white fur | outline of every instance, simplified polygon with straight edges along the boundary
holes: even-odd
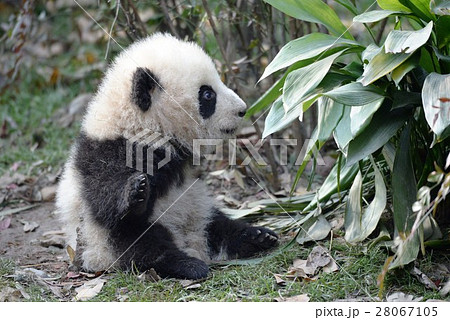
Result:
[[[210,57],[196,44],[180,41],[168,35],[157,34],[132,45],[118,56],[107,71],[102,83],[93,99],[89,104],[81,128],[90,138],[101,140],[122,137],[131,138],[143,130],[147,130],[176,138],[181,143],[192,150],[193,138],[220,138],[224,136],[221,130],[237,128],[241,118],[237,114],[245,110],[245,103],[231,90],[222,83]],[[183,186],[173,186],[166,196],[157,200],[151,220],[160,223],[170,231],[177,246],[189,255],[208,261],[208,250],[206,241],[205,228],[209,221],[213,204],[202,182],[198,181],[189,189],[187,188],[196,180],[188,173]],[[92,271],[105,270],[117,258],[107,243],[107,231],[98,227],[81,195],[81,182],[71,157],[66,165],[58,191],[56,205],[66,228],[68,244],[76,250],[78,227],[79,243],[85,243],[82,254],[84,269]],[[156,76],[162,88],[158,88],[152,92],[152,105],[148,111],[142,112],[131,100],[132,76],[138,67],[147,68]],[[217,94],[216,112],[209,119],[204,119],[199,115],[198,92],[201,85],[210,85]],[[179,199],[183,192],[187,192]]]

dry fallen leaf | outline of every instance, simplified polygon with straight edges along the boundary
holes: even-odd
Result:
[[[286,285],[286,281],[281,278],[281,275],[277,274],[274,274],[274,275],[277,285],[284,286]]]
[[[303,278],[307,280],[315,280],[314,276],[318,274],[322,268],[323,272],[330,273],[338,270],[339,268],[336,263],[324,248],[320,246],[313,247],[313,249],[307,259],[308,260],[296,259],[293,261],[293,265],[289,269],[287,277],[290,278]]]
[[[11,217],[6,217],[1,220],[0,221],[0,231],[5,230],[10,227]]]
[[[45,247],[54,246],[61,248],[64,248],[65,244],[65,232],[61,230],[56,230],[54,231],[49,231],[42,234],[42,238],[39,240],[41,245]]]
[[[415,276],[416,276],[419,281],[420,282],[425,285],[425,287],[429,289],[438,290],[437,286],[436,285],[433,281],[431,281],[429,277],[424,273],[416,267],[415,267],[409,272]]]
[[[188,290],[192,289],[196,289],[201,287],[201,285],[198,281],[194,280],[180,280],[179,282],[182,286],[183,288]]]
[[[389,302],[417,302],[422,301],[423,297],[415,297],[412,295],[406,294],[402,292],[396,292],[386,297],[386,301]]]
[[[75,259],[76,253],[74,249],[69,245],[67,245],[66,250],[69,256],[70,262],[73,263]]]
[[[23,224],[23,231],[26,232],[32,232],[36,230],[39,226],[39,224],[33,221],[32,222],[21,219],[21,220],[18,221]]]
[[[80,287],[75,289],[76,293],[78,294],[74,297],[75,301],[86,301],[98,295],[102,288],[106,280],[105,280],[101,278],[96,278],[85,283]]]
[[[307,294],[300,294],[302,295],[298,295],[290,297],[285,297],[275,298],[274,300],[277,302],[309,302],[310,300],[310,299]]]
[[[444,285],[439,292],[442,297],[443,297],[449,294],[450,290],[450,278]]]

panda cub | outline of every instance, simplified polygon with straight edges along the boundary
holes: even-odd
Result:
[[[273,231],[227,218],[215,205],[204,184],[195,177],[192,163],[194,139],[231,138],[245,114],[246,106],[240,97],[222,83],[210,57],[196,44],[179,40],[167,34],[156,34],[131,45],[118,56],[109,68],[82,121],[81,133],[72,148],[57,191],[56,206],[66,230],[67,244],[76,250],[75,264],[89,272],[108,270],[112,266],[127,269],[135,267],[142,271],[153,267],[160,276],[190,279],[205,278],[208,273],[208,264],[212,261],[249,257],[276,245],[278,237]],[[164,136],[167,142],[163,146],[151,148],[149,137]],[[169,149],[170,161],[161,166]]]

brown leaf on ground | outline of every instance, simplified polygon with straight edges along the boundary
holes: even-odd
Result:
[[[41,238],[39,241],[41,245],[45,247],[54,246],[60,248],[64,248],[65,244],[65,235],[64,231],[60,230],[56,230],[54,231],[50,231],[43,233]]]
[[[74,290],[78,293],[77,294],[74,299],[76,301],[87,301],[93,298],[99,294],[106,280],[101,278],[96,278],[85,283],[80,287]]]
[[[5,230],[8,228],[9,228],[11,222],[11,218],[12,217],[8,216],[6,217],[1,220],[0,221],[0,231]]]
[[[324,248],[320,246],[313,247],[313,249],[307,259],[308,260],[298,259],[294,259],[293,264],[289,269],[287,277],[290,278],[303,278],[307,280],[315,280],[315,276],[321,271],[328,273],[337,271],[339,268],[336,263]]]
[[[300,294],[302,295],[298,295],[290,297],[283,297],[275,298],[274,301],[279,302],[309,302],[310,300],[309,296],[306,294]]]
[[[412,295],[406,294],[402,292],[396,292],[392,294],[391,294],[386,297],[386,301],[389,302],[417,302],[422,301],[423,297],[415,297]]]
[[[36,222],[32,221],[28,221],[21,219],[18,221],[23,224],[23,231],[26,232],[32,232],[36,230],[39,226],[40,225]]]
[[[425,287],[429,289],[438,290],[437,286],[436,285],[433,281],[431,281],[429,277],[424,273],[416,267],[412,267],[414,268],[410,271],[412,275],[414,275],[419,281],[420,282],[425,285]]]
[[[274,275],[277,285],[281,286],[285,286],[286,285],[286,281],[283,279],[282,279],[280,274],[274,274]]]

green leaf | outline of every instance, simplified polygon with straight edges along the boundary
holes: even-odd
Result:
[[[308,109],[317,99],[319,95],[313,95],[310,100],[304,102],[300,104],[296,108],[292,108],[285,112],[283,105],[282,97],[279,97],[273,104],[265,120],[265,127],[262,136],[263,139],[271,134],[280,130],[286,127],[293,121],[297,119],[302,116],[304,110]]]
[[[328,97],[339,103],[350,106],[363,106],[383,98],[383,91],[375,86],[364,86],[359,82],[352,82],[322,94]]]
[[[422,102],[426,119],[429,125],[438,138],[439,139],[450,124],[450,75],[442,75],[435,73],[431,73],[426,77],[422,90]]]
[[[419,252],[420,246],[419,234],[416,233],[403,240],[401,237],[398,241],[400,242],[393,260],[389,266],[389,270],[402,266],[406,265],[413,261],[417,258]]]
[[[369,44],[366,49],[362,52],[361,57],[362,61],[366,64],[367,64],[383,49],[374,44]]]
[[[343,50],[328,57],[296,70],[292,71],[287,77],[283,89],[283,94],[282,98],[284,107],[287,112],[292,109],[297,109],[300,104],[310,97],[310,95],[327,74],[332,64],[337,57],[342,54]],[[298,115],[301,116],[302,112]]]
[[[430,8],[430,0],[400,0],[401,3],[406,6],[416,15],[421,19],[427,22],[433,19],[434,18]]]
[[[401,134],[400,138],[400,142],[398,147],[396,153],[392,175],[392,192],[393,198],[394,220],[396,230],[397,230],[402,238],[406,238],[414,222],[414,214],[412,208],[413,203],[416,201],[417,190],[415,177],[410,150],[410,125],[407,125]]]
[[[358,43],[348,40],[331,36],[327,34],[317,33],[313,33],[291,41],[282,48],[265,70],[259,81],[265,78],[271,74],[279,70],[287,67],[298,61],[315,57],[333,47],[340,46],[350,47],[351,46],[358,46]]]
[[[415,68],[419,65],[419,55],[416,54],[400,65],[400,66],[393,70],[391,75],[392,79],[397,86],[398,86],[400,82],[406,74]]]
[[[353,39],[353,38],[334,11],[326,4],[321,0],[263,0],[272,6],[288,15],[301,20],[322,24],[327,27],[331,34],[339,37],[343,35],[346,39]]]
[[[384,53],[382,49],[378,54],[377,54],[370,60],[369,64],[365,66],[363,75],[358,80],[365,86],[372,83],[390,72],[396,68],[409,58],[411,54],[402,53],[396,54],[388,53]]]
[[[445,15],[447,16],[441,16],[436,22],[436,38],[438,42],[438,48],[441,49],[448,45],[450,42],[450,15]]]
[[[371,11],[365,12],[353,18],[353,22],[364,23],[371,23],[379,21],[384,19],[394,14],[398,14],[402,13],[401,11],[383,10],[373,10]]]
[[[389,112],[385,112],[382,108],[376,113],[368,126],[356,137],[348,145],[347,164],[351,165],[365,158],[369,155],[376,151],[389,141],[389,140],[404,124],[409,115],[402,110],[396,110]]]
[[[265,92],[246,112],[246,118],[248,118],[252,115],[264,109],[272,103],[282,94],[282,90],[281,90],[284,84],[285,80],[287,76],[287,72],[286,74],[272,85],[270,89]]]
[[[325,142],[329,138],[336,127],[338,123],[342,116],[344,109],[343,105],[325,97],[321,97],[318,101],[318,122],[317,126],[318,136],[318,140]]]
[[[311,202],[303,211],[306,212],[315,208],[318,203],[324,203],[328,201],[332,196],[336,194],[340,191],[347,190],[352,184],[359,170],[358,163],[351,166],[344,166],[346,165],[339,166],[339,163],[336,163],[321,186],[317,192],[317,196]]]
[[[402,11],[407,12],[411,12],[411,10],[403,5],[401,3],[399,0],[377,0],[379,7],[385,10]]]
[[[359,13],[357,13],[358,11],[355,5],[349,0],[336,0],[334,1],[340,4],[350,11],[353,15],[357,15]]]
[[[364,129],[365,129],[370,122],[374,113],[377,111],[382,104],[385,98],[383,98],[363,106],[351,107],[350,118],[351,137],[356,137]]]
[[[343,115],[336,128],[333,134],[336,143],[338,147],[344,155],[347,155],[347,147],[349,143],[352,139],[351,126],[351,121],[350,114],[352,108],[349,106],[345,106]]]
[[[386,188],[383,177],[373,159],[371,158],[372,165],[374,169],[375,183],[375,197],[363,213],[361,202],[362,177],[360,171],[359,171],[349,192],[345,214],[345,240],[351,243],[359,242],[364,240],[374,231],[383,212],[386,206],[387,201]]]
[[[398,241],[399,245],[395,256],[395,260],[390,264],[389,268],[392,269],[399,266],[407,264],[416,259],[420,246],[419,233],[411,234],[411,229],[414,223],[415,217],[412,206],[416,200],[417,190],[415,177],[410,150],[410,133],[411,135],[410,125],[408,124],[401,134],[398,148],[397,148],[392,176],[392,189],[393,207],[394,211],[393,215],[395,228],[399,236]]]
[[[419,30],[415,31],[404,31],[394,30],[389,33],[386,39],[385,44],[385,53],[412,53],[426,43],[430,37],[433,26],[433,22],[431,20],[427,25],[427,26]]]

